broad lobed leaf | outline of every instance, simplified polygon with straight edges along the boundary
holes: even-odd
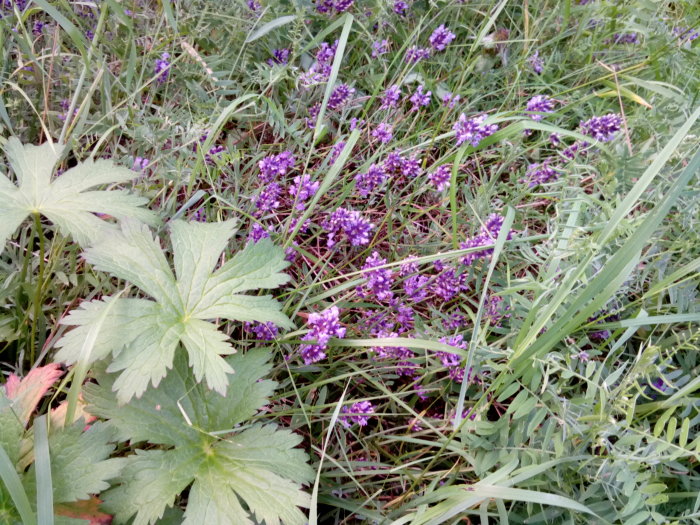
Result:
[[[236,352],[226,336],[207,320],[222,318],[240,321],[270,321],[289,329],[294,325],[281,311],[280,304],[270,296],[253,296],[232,294],[232,290],[242,291],[261,286],[276,286],[287,281],[288,276],[279,272],[286,266],[283,250],[272,245],[267,239],[257,247],[249,245],[218,271],[212,274],[215,266],[233,232],[235,221],[205,224],[193,222],[174,221],[171,226],[175,273],[171,269],[164,251],[147,226],[131,221],[123,221],[119,233],[102,239],[86,251],[86,260],[99,269],[131,282],[157,302],[141,299],[118,299],[114,314],[110,313],[106,326],[100,327],[98,339],[90,356],[90,362],[112,355],[114,359],[108,371],[123,371],[112,385],[122,403],[142,395],[150,383],[156,387],[171,368],[180,343],[184,346],[197,381],[206,380],[208,387],[224,395],[234,369],[221,357]],[[61,322],[78,327],[67,333],[58,343],[58,359],[70,363],[78,362],[84,354],[83,343],[99,322],[107,300],[86,303]]]
[[[307,520],[299,507],[309,507],[310,499],[299,483],[310,481],[314,475],[303,450],[295,448],[302,439],[290,431],[280,430],[274,425],[254,425],[238,433],[233,428],[251,416],[265,403],[276,384],[260,379],[269,372],[269,352],[256,350],[243,355],[233,355],[227,358],[227,363],[238,371],[232,376],[226,398],[204,387],[195,381],[182,357],[177,359],[173,370],[157,388],[150,389],[140,398],[119,406],[111,392],[115,374],[97,373],[98,384],[86,384],[85,393],[89,412],[106,419],[121,439],[173,446],[171,450],[138,451],[129,457],[116,486],[105,493],[106,509],[115,512],[116,523],[124,523],[135,515],[134,524],[154,524],[183,490],[191,484],[184,523],[255,524],[303,524]]]
[[[111,215],[119,219],[134,218],[149,224],[157,224],[157,218],[154,213],[142,207],[148,200],[121,190],[105,191],[84,191],[99,185],[126,182],[138,176],[135,172],[115,165],[111,160],[88,160],[70,169],[52,181],[52,173],[65,147],[59,144],[45,143],[40,146],[22,145],[16,137],[10,137],[5,148],[9,163],[20,186],[15,186],[7,176],[0,174],[0,198],[5,203],[0,212],[0,251],[4,250],[6,240],[31,213],[39,213],[51,220],[64,235],[71,235],[80,245],[95,241],[107,233],[116,231],[115,226],[97,217],[96,213]]]

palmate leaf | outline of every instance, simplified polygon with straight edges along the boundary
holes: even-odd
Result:
[[[97,217],[96,213],[107,214],[118,219],[133,218],[152,225],[157,222],[155,214],[141,206],[147,202],[145,198],[130,194],[122,190],[100,191],[85,191],[96,186],[130,181],[138,175],[133,171],[116,165],[110,160],[87,160],[70,169],[52,181],[52,173],[62,154],[64,146],[45,142],[42,146],[24,145],[14,136],[7,140],[5,148],[9,163],[19,185],[14,185],[7,176],[0,172],[0,253],[4,250],[6,241],[30,214],[39,213],[53,222],[63,234],[72,236],[79,244],[84,245],[98,238],[115,226]]]
[[[172,223],[170,235],[174,254],[174,273],[158,242],[145,225],[130,221],[122,221],[120,230],[100,240],[85,252],[85,259],[98,269],[131,282],[155,300],[119,298],[101,328],[88,362],[93,362],[112,354],[113,360],[108,371],[121,371],[121,375],[113,384],[120,402],[127,402],[134,396],[141,396],[149,384],[158,385],[171,367],[179,345],[184,347],[197,381],[205,379],[209,387],[224,395],[233,370],[222,356],[236,352],[226,337],[209,319],[219,318],[242,321],[273,322],[282,327],[292,327],[290,320],[281,312],[279,303],[270,296],[253,296],[240,293],[259,288],[274,288],[288,281],[289,277],[280,271],[287,266],[282,249],[274,247],[268,238],[247,246],[215,271],[219,259],[234,231],[235,221],[203,223],[176,221]],[[109,298],[85,303],[66,317],[61,323],[78,327],[65,335],[58,343],[57,360],[71,364],[81,360],[83,343],[109,302]]]
[[[125,523],[135,514],[134,525],[155,523],[183,490],[190,486],[184,523],[232,525],[262,523],[269,524],[305,524],[305,518],[299,507],[309,507],[310,498],[301,488],[301,483],[310,481],[314,474],[303,451],[295,448],[302,439],[295,434],[272,425],[251,425],[238,432],[234,429],[248,419],[265,403],[274,390],[275,382],[261,379],[270,371],[268,351],[257,350],[230,356],[225,361],[237,372],[230,378],[227,397],[223,397],[198,385],[182,356],[176,358],[173,369],[157,388],[149,389],[142,397],[124,405],[116,403],[112,391],[115,374],[97,373],[97,382],[85,385],[85,396],[90,412],[108,421],[120,438],[135,443],[142,441],[173,447],[167,450],[137,450],[136,454],[126,458],[127,464],[115,486],[104,494],[106,509],[115,515],[115,523]]]

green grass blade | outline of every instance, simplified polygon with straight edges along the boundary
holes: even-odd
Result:
[[[252,33],[246,38],[245,43],[250,43],[264,36],[273,30],[294,21],[297,17],[296,15],[289,15],[285,16],[282,16],[275,19],[264,24],[259,28]]]
[[[4,448],[0,444],[0,476],[21,518],[24,525],[36,525],[37,521],[36,516],[32,509],[25,490],[15,468],[7,454]]]
[[[37,514],[38,522],[42,525],[53,525],[54,521],[53,498],[53,490],[51,466],[48,437],[48,421],[46,415],[35,418],[33,426],[34,430],[34,453],[35,457],[37,498]]]

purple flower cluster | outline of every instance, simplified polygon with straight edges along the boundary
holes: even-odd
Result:
[[[404,15],[405,14],[409,7],[408,3],[402,0],[394,0],[393,6],[393,10],[396,14],[400,15]]]
[[[478,235],[460,244],[460,249],[476,248],[494,243],[499,234],[503,224],[503,217],[497,214],[491,214],[481,227]],[[461,258],[460,262],[465,265],[470,265],[476,260],[480,258],[485,258],[489,256],[493,253],[494,248],[489,248],[472,252]],[[507,239],[511,239],[514,232],[509,230]]]
[[[380,257],[378,252],[374,251],[366,260],[362,268],[366,281],[358,294],[362,297],[374,296],[379,301],[387,301],[393,298],[392,288],[394,279],[392,270],[387,268],[372,270],[387,263],[386,259]]]
[[[354,0],[321,0],[316,2],[316,10],[320,13],[328,13],[334,10],[338,13],[341,13],[347,11],[354,4]]]
[[[528,58],[528,62],[536,74],[542,74],[544,67],[543,60],[539,56],[539,51],[535,51],[535,53]]]
[[[473,147],[477,147],[482,140],[496,132],[498,129],[498,124],[483,124],[488,116],[484,114],[470,119],[469,120],[463,112],[457,121],[453,126],[456,136],[458,146],[465,142],[470,142]]]
[[[431,56],[431,52],[430,48],[420,48],[414,45],[407,50],[405,56],[405,61],[411,64],[415,64]]]
[[[533,187],[557,180],[558,176],[558,172],[546,161],[542,163],[534,163],[529,165],[525,177],[521,182],[526,182],[529,187]]]
[[[248,235],[248,241],[251,242],[256,243],[265,238],[269,238],[273,228],[271,227],[266,228],[258,222],[252,223],[252,225]]]
[[[443,51],[456,37],[456,35],[447,29],[444,24],[438,27],[432,34],[429,38],[430,45],[437,51]]]
[[[277,182],[269,182],[263,189],[255,201],[255,205],[258,210],[257,214],[259,215],[277,208],[280,206],[280,196],[282,192],[282,188]]]
[[[418,111],[420,107],[423,107],[429,105],[432,93],[431,91],[423,92],[424,88],[423,84],[419,86],[410,98],[410,102],[412,103],[411,111]]]
[[[278,327],[274,323],[270,322],[261,323],[259,322],[254,323],[246,322],[244,325],[245,330],[255,335],[256,339],[264,341],[271,341],[277,338],[279,331]]]
[[[247,0],[246,4],[249,9],[254,12],[259,12],[262,8],[261,4],[256,0]]]
[[[427,175],[430,182],[435,188],[437,191],[441,191],[445,189],[449,188],[450,184],[451,176],[452,166],[448,164],[443,164],[434,171]]]
[[[553,113],[555,101],[546,96],[540,95],[536,95],[527,102],[527,110],[532,120],[539,121],[543,119],[543,115],[538,113]]]
[[[461,364],[461,357],[457,354],[446,352],[437,352],[437,356],[441,362],[448,370],[449,377],[454,381],[461,383],[464,378],[464,370]],[[440,337],[439,342],[466,351],[467,347],[466,342],[463,341],[463,336],[460,334],[448,337]]]
[[[605,41],[605,43],[610,44],[639,44],[639,35],[633,31],[629,33],[615,33],[612,38]]]
[[[448,267],[440,270],[439,274],[434,278],[432,290],[434,294],[445,302],[453,299],[463,291],[468,289],[466,282],[467,274],[458,272],[456,268]]]
[[[321,184],[317,181],[312,181],[310,174],[303,174],[303,176],[298,176],[294,177],[293,182],[288,188],[288,192],[296,201],[296,209],[300,211],[305,208],[305,202],[315,194]]]
[[[168,80],[170,69],[170,53],[164,52],[155,62],[155,73],[157,82],[162,84]]]
[[[260,173],[259,177],[262,182],[269,182],[280,176],[284,176],[290,170],[294,167],[296,160],[291,151],[283,151],[282,153],[275,155],[269,155],[258,162]]]
[[[372,52],[371,54],[372,58],[376,58],[389,52],[390,45],[388,39],[384,39],[373,42],[372,47]]]
[[[385,144],[391,141],[393,137],[393,128],[390,124],[384,123],[380,123],[372,132],[371,134],[373,137],[378,139],[381,143]]]
[[[149,159],[144,157],[136,156],[133,163],[132,170],[135,171],[142,171],[146,169],[150,163]]]
[[[506,313],[510,308],[508,305],[503,305],[504,301],[502,297],[498,296],[490,296],[484,306],[484,317],[491,325],[500,326],[501,322],[504,318],[510,317],[510,314]]]
[[[344,208],[339,208],[330,214],[328,219],[321,226],[328,232],[327,241],[327,247],[332,248],[338,241],[337,236],[340,234],[345,236],[352,246],[359,246],[369,244],[370,239],[369,236],[370,232],[375,226],[363,218],[360,212],[351,210]]]
[[[446,93],[442,98],[442,102],[444,106],[451,108],[449,109],[454,109],[460,101],[461,97],[460,95],[455,95],[451,93]]]
[[[299,79],[304,86],[312,86],[328,80],[332,69],[332,65],[339,41],[335,41],[333,45],[323,42],[319,47],[315,56],[316,60],[306,73],[302,74]]]
[[[368,196],[387,179],[387,174],[381,165],[371,164],[365,173],[358,173],[355,178],[356,184],[356,190],[363,198]]]
[[[336,110],[340,108],[347,103],[354,94],[356,89],[350,87],[345,84],[338,84],[332,92],[328,100],[328,108],[332,110]]]
[[[353,404],[350,408],[343,406],[340,412],[347,415],[339,417],[340,422],[347,428],[350,428],[354,422],[360,426],[365,426],[368,424],[370,415],[374,413],[375,409],[371,402],[367,401],[362,401]]]
[[[692,28],[684,27],[674,27],[672,31],[673,35],[684,41],[691,42],[696,39],[700,37],[700,32]]]
[[[416,373],[417,365],[408,360],[415,357],[415,353],[411,350],[405,347],[385,346],[377,346],[370,349],[373,355],[382,360],[387,360],[394,359],[399,361],[396,370],[397,375],[402,376],[415,377]],[[375,335],[380,338],[396,338],[400,336],[397,332],[392,332],[380,331]]]
[[[615,137],[616,133],[620,131],[622,124],[622,118],[617,114],[612,113],[602,116],[596,116],[580,124],[581,133],[591,137],[601,142],[607,142],[612,141]]]
[[[343,338],[347,330],[339,323],[339,312],[338,307],[334,306],[319,313],[313,313],[309,315],[308,322],[311,330],[301,339],[305,341],[315,340],[317,343],[305,344],[300,345],[300,354],[306,365],[320,361],[326,357],[325,351],[329,342],[332,337]]]
[[[276,64],[287,64],[289,60],[290,52],[289,48],[283,48],[279,49],[273,49],[273,57],[267,60],[268,65],[272,66]]]
[[[400,87],[397,85],[392,85],[384,91],[384,93],[382,96],[382,103],[379,109],[384,109],[393,108],[397,106],[400,99],[401,93]]]

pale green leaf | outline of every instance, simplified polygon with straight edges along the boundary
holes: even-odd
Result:
[[[163,514],[166,508],[172,506],[176,498],[192,481],[193,475],[200,463],[205,459],[203,451],[190,448],[182,447],[167,451],[157,450],[147,451],[137,450],[136,454],[128,457],[121,475],[117,480],[118,486],[104,493],[104,507],[106,511],[112,513],[118,523],[126,522],[131,516],[136,515],[133,525],[143,525],[155,523]]]
[[[153,225],[157,222],[155,214],[141,206],[148,200],[119,190],[111,191],[84,191],[100,185],[126,182],[138,176],[136,172],[115,166],[112,161],[106,160],[93,161],[89,160],[70,169],[52,181],[52,174],[64,150],[64,145],[46,143],[40,146],[22,145],[17,138],[12,137],[7,141],[6,150],[9,163],[20,187],[14,186],[6,176],[0,174],[0,197],[7,205],[0,210],[0,251],[4,250],[6,240],[29,215],[39,213],[51,220],[64,235],[70,235],[81,245],[97,240],[106,233],[115,231],[114,225],[99,218],[95,214],[106,214],[120,219],[130,217]]]
[[[213,223],[204,223],[176,221],[171,224],[171,237],[174,254],[174,264],[178,282],[178,287],[186,309],[191,312],[203,296],[205,286],[215,268],[217,262],[234,232],[235,220]]]
[[[242,355],[236,354],[227,358],[227,363],[238,371],[232,375],[226,397],[204,388],[194,378],[182,356],[175,360],[174,368],[157,388],[150,389],[140,398],[119,406],[111,392],[115,375],[97,371],[97,384],[86,384],[85,395],[89,412],[106,419],[122,439],[134,442],[142,441],[173,446],[169,451],[139,451],[130,458],[115,487],[105,494],[106,508],[113,512],[118,522],[128,521],[135,514],[135,524],[154,524],[179,493],[191,484],[184,523],[243,524],[247,523],[286,524],[302,524],[307,521],[300,507],[308,507],[310,499],[300,484],[313,478],[314,472],[307,464],[307,455],[297,447],[302,437],[272,425],[252,425],[237,433],[235,427],[254,414],[273,392],[274,382],[259,379],[269,371],[269,352],[254,350]]]
[[[202,319],[207,319],[219,317],[244,321],[272,322],[284,328],[293,328],[293,323],[289,320],[287,316],[280,311],[280,304],[271,296],[230,295],[222,298],[218,301],[207,308],[196,312],[196,317]]]
[[[185,326],[181,339],[188,352],[190,365],[193,369],[197,381],[201,382],[205,377],[209,388],[225,396],[228,380],[227,375],[235,372],[221,356],[236,352],[228,341],[228,336],[218,330],[216,326],[210,323],[192,318]]]
[[[109,481],[119,475],[125,461],[123,458],[109,458],[115,447],[112,443],[115,434],[113,429],[104,423],[95,423],[83,432],[84,423],[82,419],[72,426],[55,431],[49,435],[49,446],[53,487],[53,496],[56,503],[88,499],[93,494],[97,494],[110,487]],[[35,481],[34,466],[31,466],[27,483],[29,493],[35,494]]]
[[[160,245],[147,226],[126,219],[113,235],[103,237],[85,252],[86,260],[98,268],[135,285],[157,302],[141,299],[117,299],[115,310],[107,320],[100,320],[105,301],[90,302],[68,316],[61,322],[78,328],[67,333],[57,344],[60,349],[57,358],[68,363],[76,362],[80,358],[82,343],[98,322],[102,322],[91,358],[95,360],[111,355],[114,359],[108,370],[123,372],[112,384],[120,401],[127,402],[134,396],[141,396],[150,382],[156,387],[172,366],[179,344],[184,345],[197,380],[206,379],[208,386],[224,395],[234,369],[221,357],[235,351],[228,341],[228,337],[209,321],[216,318],[244,321],[275,322],[279,327],[292,328],[293,324],[281,311],[281,305],[270,296],[252,296],[232,294],[232,290],[243,291],[260,287],[274,287],[286,282],[289,277],[280,271],[287,266],[282,249],[274,247],[267,239],[257,248],[251,244],[236,255],[217,272],[212,273],[233,232],[234,221],[210,224],[174,221],[171,226],[175,274]]]

